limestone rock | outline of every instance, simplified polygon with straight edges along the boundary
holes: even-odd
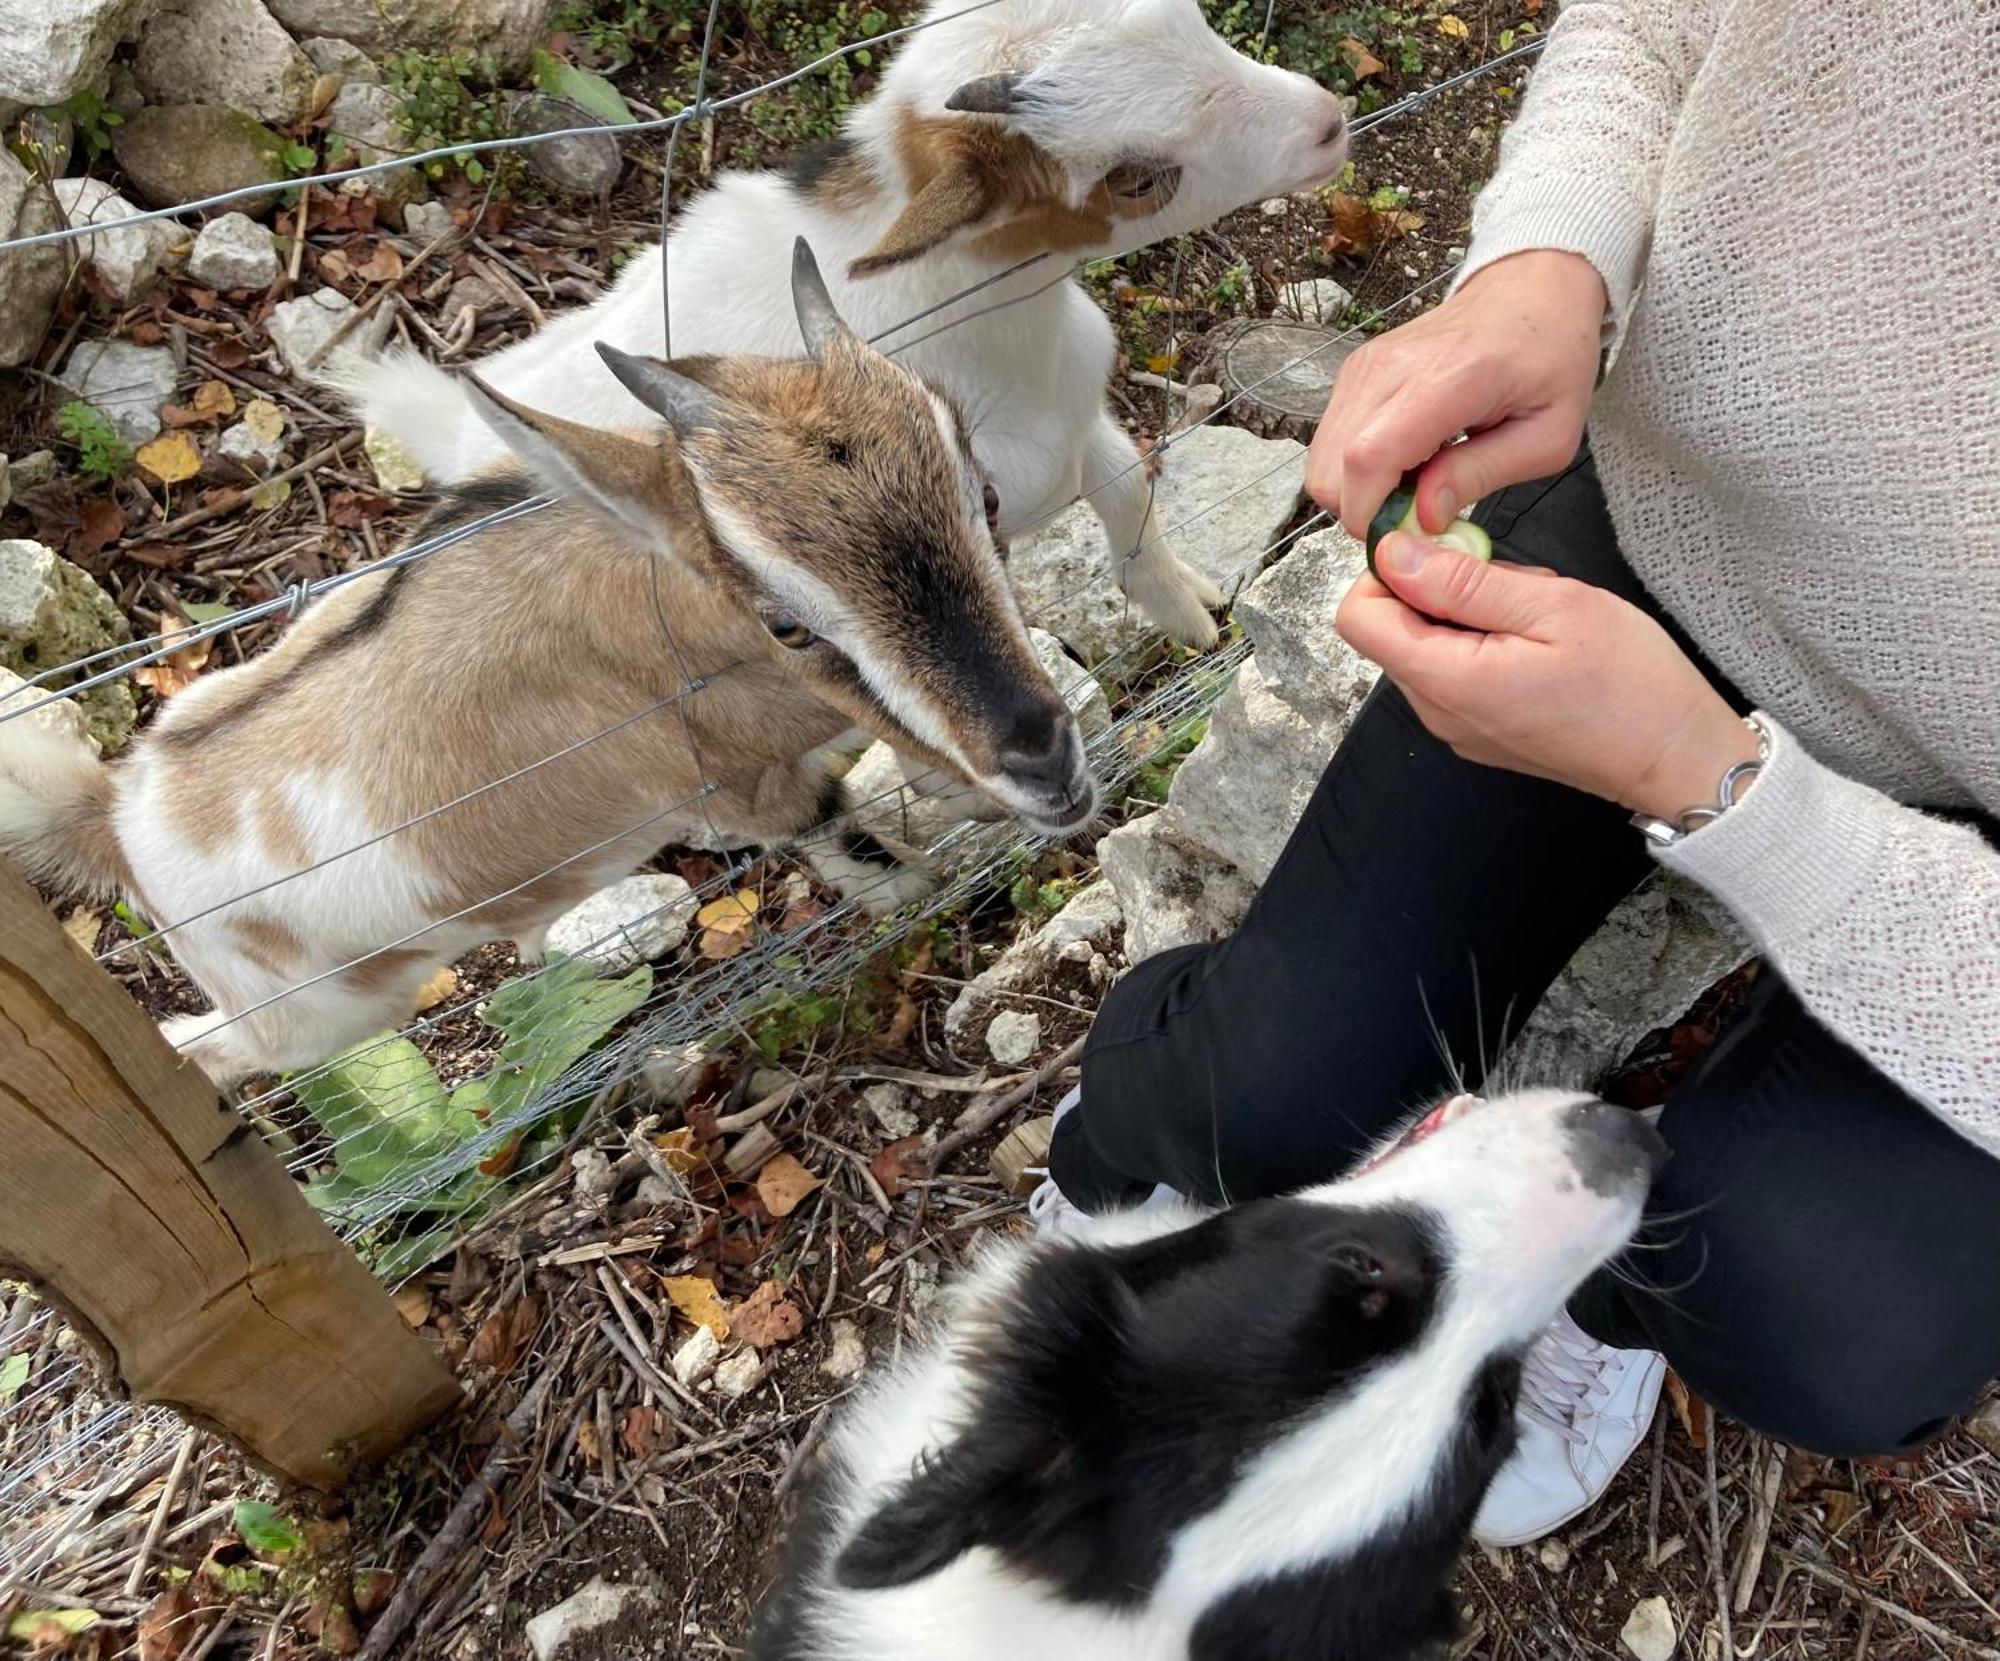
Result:
[[[109,595],[85,572],[37,541],[19,539],[0,541],[0,667],[28,678],[130,640],[130,625]],[[123,680],[89,690],[75,701],[92,738],[106,753],[117,749],[130,734],[136,712],[132,692]],[[35,695],[60,690],[75,676],[55,678]]]
[[[266,331],[292,375],[312,384],[331,384],[337,377],[339,365],[351,356],[364,357],[370,353],[394,312],[380,307],[370,322],[349,330],[332,349],[323,351],[347,322],[354,304],[336,289],[324,288],[276,306],[266,322]]]
[[[652,1609],[659,1601],[657,1592],[645,1586],[612,1584],[598,1576],[561,1603],[527,1620],[523,1630],[536,1661],[562,1661],[573,1654],[581,1661],[586,1654],[593,1661],[634,1661],[656,1653],[650,1629],[622,1645],[597,1635],[636,1612]]]
[[[1086,742],[1108,730],[1113,723],[1110,702],[1102,686],[1085,666],[1078,663],[1056,636],[1038,628],[1031,627],[1028,632],[1031,646],[1062,698],[1076,716],[1081,733]]]
[[[429,244],[451,233],[455,226],[451,210],[442,203],[425,201],[411,205],[404,211],[404,232],[421,247]]]
[[[713,1379],[717,1392],[732,1399],[741,1399],[749,1395],[763,1382],[769,1371],[768,1364],[755,1350],[745,1348],[721,1361],[714,1370]]]
[[[1720,904],[1691,884],[1661,872],[1625,900],[1582,947],[1549,990],[1504,1058],[1508,1075],[1530,1081],[1592,1086],[1628,1055],[1647,1032],[1676,1023],[1708,988],[1742,964],[1752,954],[1748,941]]]
[[[1085,663],[1126,681],[1150,665],[1160,633],[1129,603],[1114,581],[1103,528],[1088,502],[1074,503],[1032,533],[1012,540],[1007,573],[1027,622],[1060,637]]]
[[[676,950],[684,941],[698,905],[687,882],[675,875],[644,871],[594,895],[557,919],[547,930],[548,951],[592,960],[604,974],[619,974]]]
[[[160,10],[139,37],[133,67],[140,88],[150,102],[162,104],[212,103],[232,107],[283,127],[310,115],[318,71],[259,0],[160,0]]]
[[[378,82],[383,74],[379,66],[365,51],[347,41],[328,37],[311,37],[298,41],[299,48],[319,74],[340,74],[348,81]]]
[[[947,1010],[944,1023],[947,1036],[955,1043],[968,1035],[976,1018],[990,1009],[1003,1006],[1005,993],[1021,989],[1046,976],[1053,964],[1064,960],[1064,953],[1082,942],[1097,950],[1106,950],[1123,921],[1119,897],[1107,883],[1099,880],[1078,891],[1063,909],[1038,929],[1008,948],[995,963],[969,982]]]
[[[403,119],[401,96],[386,86],[356,80],[341,86],[327,114],[327,150],[339,167],[370,166],[416,150],[420,147]],[[387,203],[411,205],[429,196],[421,169],[411,166],[344,182],[337,188],[345,195],[372,196]]]
[[[113,154],[138,196],[150,206],[175,206],[245,187],[286,181],[283,140],[248,115],[218,105],[149,106],[127,117],[112,133]],[[233,204],[237,210],[258,218],[268,213],[278,198],[275,191]]]
[[[534,172],[557,189],[584,195],[601,195],[616,185],[622,171],[622,150],[619,140],[608,133],[555,138],[529,147],[525,153]],[[522,93],[510,102],[511,129],[517,134],[541,133],[602,124],[604,119],[567,100],[540,93]]]
[[[408,493],[423,489],[427,478],[422,467],[396,439],[386,431],[371,429],[364,433],[364,451],[379,485],[385,490],[397,493]]]
[[[1678,1633],[1671,1609],[1664,1597],[1654,1596],[1640,1601],[1634,1608],[1620,1634],[1620,1640],[1637,1661],[1671,1661],[1678,1644]]]
[[[10,717],[52,734],[97,747],[84,713],[78,702],[72,699],[49,703],[43,701],[52,695],[49,687],[29,685],[24,678],[5,668],[0,668],[0,719],[7,719],[8,708],[31,709],[31,713]],[[0,569],[0,583],[5,581],[4,569]]]
[[[149,221],[117,229],[110,229],[66,245],[69,251],[88,262],[105,286],[119,301],[129,303],[149,288],[163,264],[185,236],[166,222]],[[52,189],[69,225],[115,226],[138,216],[140,211],[99,179],[76,177],[55,180]]]
[[[284,414],[265,400],[256,400],[266,406],[260,419],[254,409],[247,411],[245,418],[225,429],[217,440],[216,453],[244,464],[258,471],[269,470],[281,459],[286,439]]]
[[[1041,1044],[1041,1022],[1038,1014],[1014,1010],[1003,1010],[993,1018],[987,1029],[986,1040],[987,1047],[994,1060],[1004,1067],[1017,1068],[1026,1065]]]
[[[1124,952],[1131,964],[1183,945],[1212,942],[1232,932],[1248,909],[1256,890],[1245,877],[1177,838],[1160,812],[1116,829],[1098,842],[1096,851],[1102,877],[1113,890],[1124,912]]]
[[[68,254],[63,245],[49,245],[0,255],[0,368],[29,362],[41,346],[67,278]],[[43,234],[63,228],[59,209],[29,171],[7,150],[0,147],[0,241]],[[14,0],[0,0],[0,37],[6,34]]]
[[[1342,642],[1333,624],[1340,602],[1353,580],[1365,570],[1364,549],[1337,526],[1303,538],[1244,591],[1233,613],[1254,645],[1259,672],[1271,693],[1308,720],[1323,727],[1336,721],[1344,728],[1377,680],[1380,670]]]
[[[0,98],[31,106],[56,106],[97,80],[118,44],[136,33],[152,11],[156,0],[0,0]]]
[[[1277,312],[1308,322],[1334,324],[1353,301],[1353,294],[1331,278],[1319,278],[1286,284],[1279,290]]]
[[[161,430],[159,407],[173,394],[179,374],[172,350],[166,346],[146,347],[120,341],[86,340],[76,347],[57,379],[104,415],[127,443],[138,446],[157,436]]]
[[[1272,694],[1254,656],[1241,666],[1231,687],[1215,705],[1206,736],[1181,765],[1171,785],[1164,814],[1176,836],[1240,871],[1256,885],[1266,879],[1303,811],[1340,735],[1312,723]]]
[[[867,1350],[859,1327],[853,1320],[841,1319],[831,1323],[829,1348],[819,1370],[827,1376],[846,1383],[858,1378],[867,1366]]]
[[[460,48],[493,55],[504,67],[524,59],[543,34],[553,0],[271,0],[270,10],[295,37],[328,37],[347,41],[376,56],[409,51],[431,52]]]
[[[670,1367],[677,1382],[691,1389],[707,1380],[714,1371],[720,1356],[720,1343],[711,1330],[705,1326],[695,1328],[691,1336],[678,1347],[671,1358]]]
[[[641,1063],[641,1078],[651,1099],[669,1107],[679,1108],[684,1106],[698,1085],[711,1060],[712,1045],[707,1039],[690,1042],[649,1051]]]
[[[1173,438],[1163,456],[1154,509],[1155,520],[1179,557],[1215,581],[1230,598],[1258,571],[1298,507],[1304,488],[1305,447],[1289,438],[1265,439],[1238,427],[1211,424]]]
[[[207,222],[197,236],[187,265],[192,280],[219,291],[268,288],[278,277],[282,268],[272,233],[245,214],[229,212]]]
[[[7,471],[12,494],[17,494],[53,482],[59,469],[54,454],[51,450],[38,450],[7,462]]]
[[[899,1140],[919,1133],[918,1115],[907,1105],[908,1092],[898,1085],[887,1081],[869,1086],[861,1092],[861,1102],[883,1135],[891,1140]]]

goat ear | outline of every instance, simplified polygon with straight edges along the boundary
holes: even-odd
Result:
[[[865,276],[907,262],[943,244],[952,234],[984,217],[994,206],[996,192],[969,155],[961,154],[959,158],[936,174],[919,190],[875,246],[849,266],[849,276]]]
[[[802,338],[810,355],[816,360],[823,359],[827,348],[836,341],[855,339],[853,332],[835,308],[815,257],[806,239],[801,236],[795,240],[791,280],[792,296]]]
[[[957,112],[1003,116],[1017,114],[1024,104],[1033,100],[1025,90],[1025,77],[1020,72],[1007,72],[980,77],[962,84],[945,100],[945,109]]]
[[[474,375],[462,377],[469,403],[544,491],[594,507],[653,549],[664,546],[666,524],[675,516],[676,506],[660,448],[637,439],[577,424],[533,410],[502,395]]]
[[[697,429],[715,429],[725,425],[720,400],[709,388],[657,360],[630,355],[604,342],[596,342],[595,350],[612,374],[637,400],[662,418],[678,436],[685,437]]]

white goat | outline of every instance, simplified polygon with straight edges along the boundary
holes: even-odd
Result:
[[[809,359],[707,358],[664,364],[605,350],[612,373],[666,425],[623,434],[557,420],[469,382],[475,405],[505,446],[504,467],[464,488],[421,528],[431,534],[542,490],[554,504],[319,599],[269,653],[191,685],[111,767],[62,723],[0,716],[0,847],[44,881],[123,894],[159,925],[217,1012],[168,1022],[168,1036],[218,1080],[309,1065],[404,1018],[435,969],[489,938],[515,936],[532,952],[550,921],[672,840],[711,823],[748,841],[785,842],[825,824],[806,849],[842,891],[896,904],[922,890],[929,877],[850,825],[824,754],[857,724],[992,798],[1038,832],[1072,831],[1096,809],[1076,723],[1036,658],[1007,583],[982,480],[955,406],[847,330],[801,241],[792,283]]]
[[[669,240],[674,352],[788,351],[779,252],[798,233],[847,274],[839,302],[863,337],[895,331],[883,344],[969,412],[977,454],[999,493],[1003,534],[1037,523],[1086,490],[1105,528],[1119,586],[1152,620],[1191,645],[1213,642],[1216,586],[1176,558],[1150,514],[1152,490],[1104,397],[1117,352],[1113,328],[1075,281],[1049,282],[1069,261],[1103,259],[1205,224],[1250,200],[1307,187],[1337,173],[1347,151],[1341,102],[1306,78],[1239,55],[1208,26],[1195,0],[1011,0],[956,18],[966,0],[935,0],[925,17],[949,17],[904,41],[875,95],[849,118],[844,135],[784,173],[729,173],[684,211]],[[652,355],[662,351],[661,251],[656,249],[633,261],[609,294],[478,365],[488,384],[546,410],[599,425],[629,417],[628,398],[586,349],[594,339]],[[500,451],[450,378],[417,362],[395,357],[351,377],[348,389],[370,425],[390,430],[438,479],[462,479]],[[1038,253],[1051,256],[929,317],[928,309]]]

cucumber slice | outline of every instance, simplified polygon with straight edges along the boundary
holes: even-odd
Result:
[[[1417,475],[1414,471],[1405,475],[1395,490],[1390,493],[1370,523],[1366,539],[1366,550],[1369,572],[1376,575],[1375,554],[1380,539],[1394,531],[1409,531],[1424,535],[1418,522],[1415,499]],[[1492,540],[1481,527],[1467,520],[1457,519],[1430,540],[1485,562],[1490,562],[1493,556]]]

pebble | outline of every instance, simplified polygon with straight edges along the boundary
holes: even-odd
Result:
[[[918,1116],[907,1104],[907,1092],[896,1084],[884,1082],[873,1085],[861,1092],[861,1101],[884,1135],[893,1140],[899,1140],[916,1134],[919,1128]]]
[[[1538,1556],[1543,1566],[1551,1572],[1560,1574],[1566,1570],[1571,1560],[1569,1549],[1561,1541],[1552,1539],[1545,1542],[1538,1551]]]
[[[578,1196],[587,1201],[599,1199],[609,1192],[613,1181],[613,1167],[609,1156],[598,1148],[583,1148],[571,1156],[574,1187]]]
[[[767,1364],[754,1350],[746,1348],[720,1362],[714,1369],[713,1378],[717,1391],[732,1399],[743,1399],[762,1383],[768,1372]]]
[[[1034,1013],[1015,1011],[1001,1011],[988,1026],[986,1037],[987,1047],[994,1060],[1007,1068],[1025,1065],[1041,1045],[1041,1018]]]
[[[272,232],[242,213],[226,213],[204,225],[196,239],[188,263],[188,273],[196,282],[221,291],[266,288],[276,281],[281,269]]]
[[[404,231],[422,247],[449,234],[456,226],[449,208],[438,202],[422,202],[406,207],[404,215]]]
[[[1678,1633],[1670,1607],[1664,1597],[1655,1596],[1643,1600],[1636,1605],[1620,1633],[1621,1642],[1637,1661],[1671,1661],[1678,1643]]]
[[[688,884],[678,876],[647,871],[624,880],[580,903],[553,923],[547,932],[547,948],[551,954],[588,958],[605,974],[623,973],[672,952],[684,942],[697,905]]]
[[[651,1606],[659,1601],[656,1592],[644,1586],[611,1584],[598,1576],[561,1603],[529,1619],[522,1630],[537,1661],[556,1661],[579,1639],[620,1621],[634,1605]]]
[[[867,1350],[859,1326],[852,1320],[843,1319],[832,1322],[829,1349],[819,1369],[826,1376],[845,1382],[858,1378],[865,1369],[867,1362]]]
[[[670,1367],[675,1379],[685,1387],[692,1388],[707,1380],[716,1370],[720,1355],[720,1342],[707,1327],[697,1327],[691,1336],[678,1347],[671,1358]]]

